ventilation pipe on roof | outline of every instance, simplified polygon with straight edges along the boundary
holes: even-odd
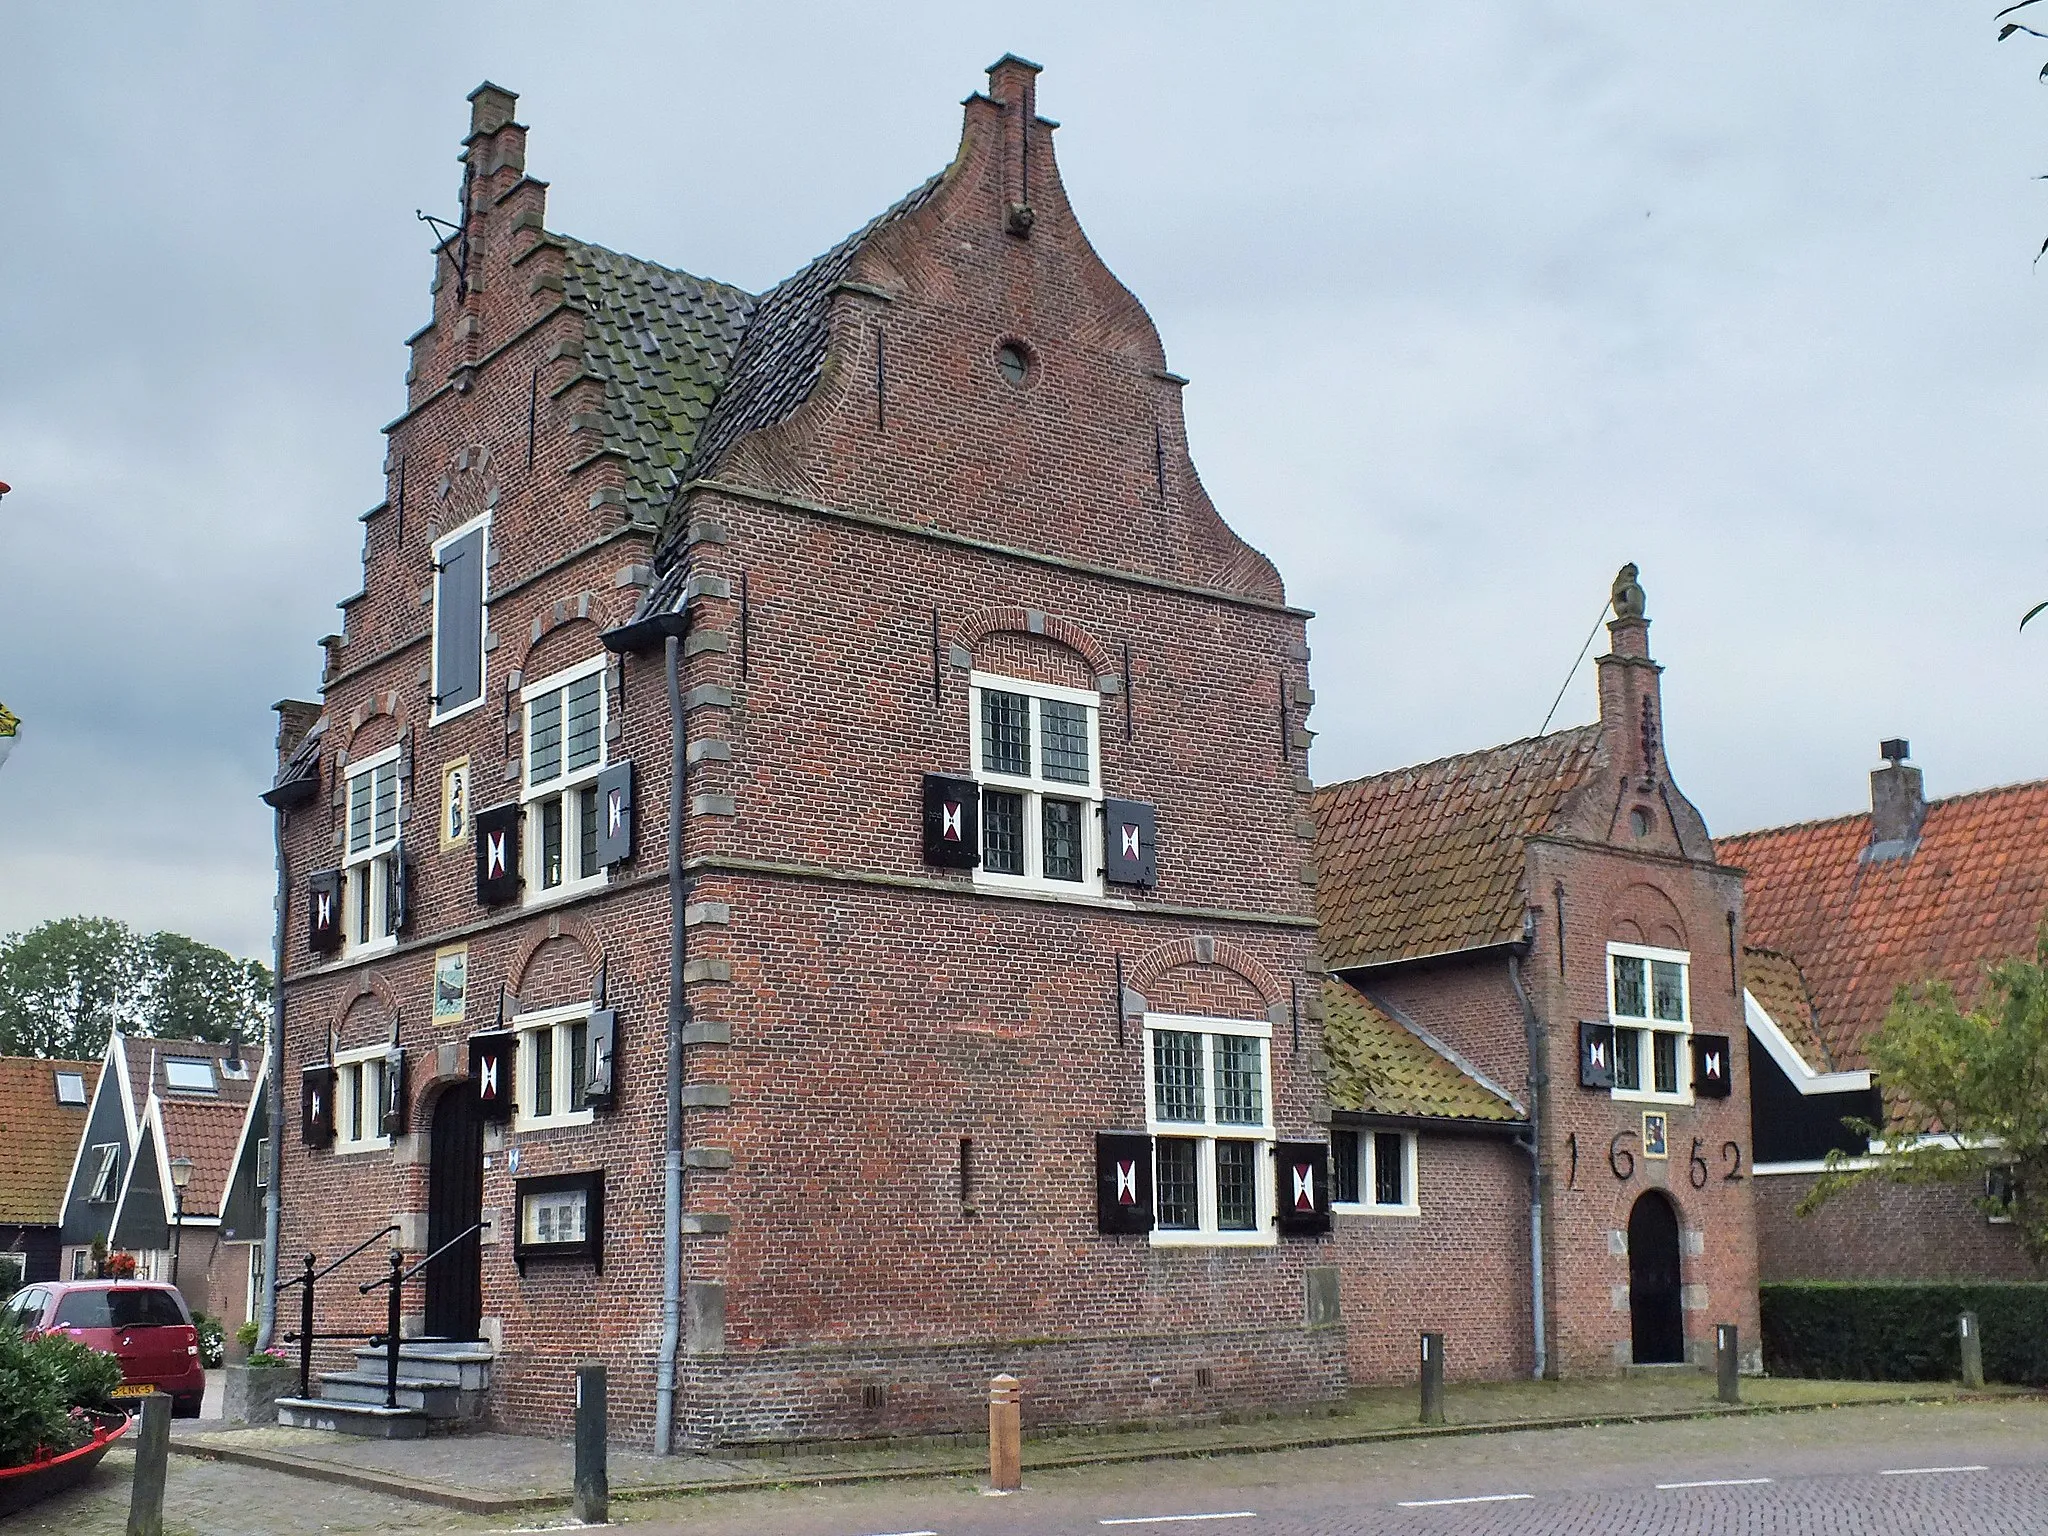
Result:
[[[1518,1141],[1530,1157],[1529,1211],[1530,1251],[1530,1288],[1532,1311],[1532,1376],[1539,1380],[1547,1375],[1547,1346],[1545,1314],[1543,1190],[1541,1119],[1548,1081],[1547,1040],[1522,980],[1521,962],[1533,945],[1536,924],[1533,910],[1525,912],[1522,937],[1508,951],[1509,979],[1523,1016],[1528,1063],[1528,1138]]]

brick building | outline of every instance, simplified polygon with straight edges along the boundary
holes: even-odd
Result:
[[[296,1126],[279,1140],[284,1253],[338,1255],[388,1222],[410,1256],[441,1253],[403,1293],[409,1333],[484,1344],[489,1418],[535,1429],[567,1426],[573,1363],[605,1358],[620,1432],[673,1445],[970,1428],[996,1369],[1025,1378],[1027,1420],[1133,1420],[1335,1398],[1347,1385],[1346,1324],[1314,1271],[1328,1270],[1311,891],[1305,622],[1271,565],[1223,524],[1189,462],[1180,390],[1146,312],[1094,254],[1065,199],[1031,64],[1006,56],[967,103],[960,149],[948,167],[799,273],[759,295],[551,232],[510,92],[479,87],[462,156],[462,225],[435,254],[433,317],[412,339],[407,410],[386,429],[388,497],[365,515],[364,582],[327,645],[321,704],[279,706],[284,1091]],[[346,1282],[375,1276],[379,1246],[322,1292],[321,1329],[376,1327],[382,1304]]]
[[[1714,1322],[1735,1322],[1748,1342],[1758,1338],[1747,1075],[1735,1051],[1744,1019],[1735,961],[1742,918],[1741,877],[1718,860],[1701,817],[1676,786],[1663,751],[1660,668],[1649,656],[1642,590],[1628,566],[1615,583],[1610,653],[1600,658],[1598,723],[1317,790],[1320,958],[1334,975],[1325,1021],[1339,1193],[1335,1246],[1345,1296],[1375,1295],[1373,1328],[1350,1324],[1354,1370],[1379,1375],[1410,1356],[1416,1329],[1445,1329],[1447,1368],[1470,1375],[1601,1373],[1622,1365],[1711,1358]],[[1400,1177],[1375,1185],[1395,1157],[1407,1161]]]
[[[1884,1117],[1866,1048],[1901,986],[1946,981],[1966,1009],[1975,1002],[1987,964],[2032,954],[2048,902],[2048,783],[2033,782],[1929,801],[1903,739],[1883,743],[1884,765],[1871,774],[1870,812],[1721,838],[1719,855],[1747,872],[1749,1061],[1755,1088],[1758,1236],[1762,1279],[2041,1279],[2006,1224],[1973,1204],[1986,1190],[1869,1183],[1837,1197],[1809,1218],[1795,1214],[1830,1151],[1866,1154],[1868,1141],[1842,1123],[1845,1116],[1880,1125]]]

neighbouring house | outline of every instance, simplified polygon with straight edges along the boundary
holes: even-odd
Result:
[[[0,1182],[0,1295],[28,1281],[57,1279],[60,1273],[60,1230],[65,1191],[100,1070],[100,1063],[0,1056],[0,1146],[5,1148],[7,1174]]]
[[[134,1254],[138,1276],[177,1284],[192,1307],[237,1325],[250,1315],[252,1271],[260,1272],[260,1256],[252,1257],[247,1238],[231,1242],[222,1231],[223,1194],[260,1095],[262,1061],[237,1045],[116,1034],[111,1037],[84,1123],[77,1133],[69,1181],[61,1192],[61,1278],[81,1278],[94,1273],[94,1249]]]
[[[1370,1378],[1412,1369],[1417,1331],[1444,1330],[1447,1368],[1464,1375],[1578,1374],[1712,1357],[1715,1323],[1739,1326],[1747,1368],[1760,1369],[1747,1072],[1736,1051],[1744,1019],[1735,960],[1744,904],[1740,875],[1723,862],[1665,759],[1659,666],[1650,657],[1642,589],[1628,566],[1615,581],[1610,653],[1598,659],[1598,723],[1318,789],[1315,804],[1321,961],[1333,975],[1324,1009],[1336,1167],[1335,1243],[1354,1371]]]
[[[973,1430],[997,1370],[1026,1378],[1026,1422],[1133,1421],[1335,1401],[1348,1390],[1353,1319],[1372,1325],[1384,1278],[1331,1288],[1328,1146],[1315,991],[1306,625],[1271,564],[1224,525],[1189,460],[1181,390],[1146,311],[1096,256],[1067,202],[1031,64],[1006,56],[966,103],[959,150],[944,169],[784,282],[758,294],[555,232],[510,91],[479,87],[462,156],[460,230],[434,252],[432,317],[412,338],[407,409],[386,428],[386,498],[364,515],[363,585],[328,641],[321,703],[280,705],[280,766],[285,1084],[299,1124],[273,1148],[286,1254],[338,1258],[388,1224],[421,1271],[402,1294],[413,1348],[486,1370],[489,1422],[555,1432],[569,1425],[576,1364],[605,1361],[615,1433],[660,1447]],[[377,1245],[319,1293],[321,1331],[381,1325]],[[365,1416],[335,1400],[306,1422]]]
[[[1719,856],[1746,872],[1749,1057],[1753,1079],[1760,1263],[1763,1279],[2039,1279],[2010,1228],[1971,1204],[1984,1190],[1872,1182],[1837,1197],[1808,1218],[1795,1214],[1830,1151],[1867,1155],[1866,1139],[1843,1124],[1845,1116],[1882,1125],[1881,1084],[1872,1082],[1867,1046],[1900,988],[1940,979],[1969,1007],[1977,996],[1986,965],[2032,954],[2048,904],[2048,782],[2032,782],[1929,801],[1904,739],[1881,743],[1884,765],[1871,773],[1871,811],[1721,838]]]

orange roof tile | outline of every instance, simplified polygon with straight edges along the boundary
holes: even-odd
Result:
[[[1597,774],[1602,727],[1590,725],[1321,788],[1315,794],[1317,901],[1323,957],[1332,968],[1362,966],[1505,943],[1519,938],[1524,907],[1525,843],[1550,825],[1566,798]]]
[[[100,1063],[0,1056],[0,1147],[7,1173],[0,1180],[0,1224],[54,1225],[59,1221],[66,1188],[100,1070]],[[75,1107],[58,1104],[54,1077],[59,1070],[83,1075],[87,1104]]]
[[[1767,949],[1744,946],[1744,985],[1810,1068],[1819,1074],[1835,1070],[1831,1052],[1815,1027],[1813,1003],[1798,964],[1789,956]]]
[[[139,1118],[153,1085],[160,1098],[245,1105],[260,1065],[261,1045],[245,1043],[241,1048],[245,1074],[239,1078],[228,1077],[221,1067],[230,1050],[226,1045],[203,1041],[157,1038],[137,1035],[123,1037],[133,1108]],[[209,1095],[187,1093],[169,1085],[164,1063],[170,1058],[203,1059],[213,1063],[216,1092]]]
[[[182,1202],[187,1215],[219,1215],[247,1105],[188,1099],[165,1099],[161,1105],[166,1144],[164,1150],[167,1161],[182,1156],[193,1161],[194,1169]]]
[[[1869,814],[1805,823],[1718,839],[1720,860],[1744,869],[1747,938],[1795,959],[1813,1001],[1815,1025],[1836,1070],[1868,1068],[1865,1042],[1883,1020],[1897,988],[1932,979],[1947,980],[1967,1007],[1974,1000],[1985,963],[2032,953],[2048,897],[2048,780],[1929,801],[1918,844],[1909,856],[1865,862],[1859,857],[1871,839]]]

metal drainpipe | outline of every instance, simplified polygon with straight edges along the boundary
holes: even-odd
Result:
[[[1530,1157],[1530,1223],[1533,1378],[1542,1379],[1548,1370],[1543,1269],[1543,1177],[1541,1167],[1541,1107],[1548,1080],[1547,1057],[1540,1049],[1540,1025],[1521,979],[1521,949],[1511,947],[1508,958],[1510,983],[1522,1010],[1529,1063],[1529,1136],[1524,1146]]]
[[[677,1356],[681,1331],[681,1299],[680,1286],[683,1120],[681,1098],[683,1079],[683,1033],[688,1015],[684,987],[686,932],[683,873],[683,841],[686,801],[686,725],[679,680],[680,638],[672,632],[664,640],[666,694],[671,715],[671,780],[669,802],[667,869],[671,917],[669,987],[667,1011],[666,1118],[664,1169],[662,1331],[657,1367],[655,1454],[672,1455]]]
[[[276,1277],[281,1238],[281,1147],[284,1010],[283,978],[287,921],[287,873],[284,833],[289,811],[279,808],[274,819],[275,865],[277,876],[273,946],[273,992],[269,1038],[266,1044],[266,1093],[268,1125],[272,1154],[269,1182],[265,1191],[264,1274],[257,1347],[266,1349],[274,1338],[276,1323]]]

